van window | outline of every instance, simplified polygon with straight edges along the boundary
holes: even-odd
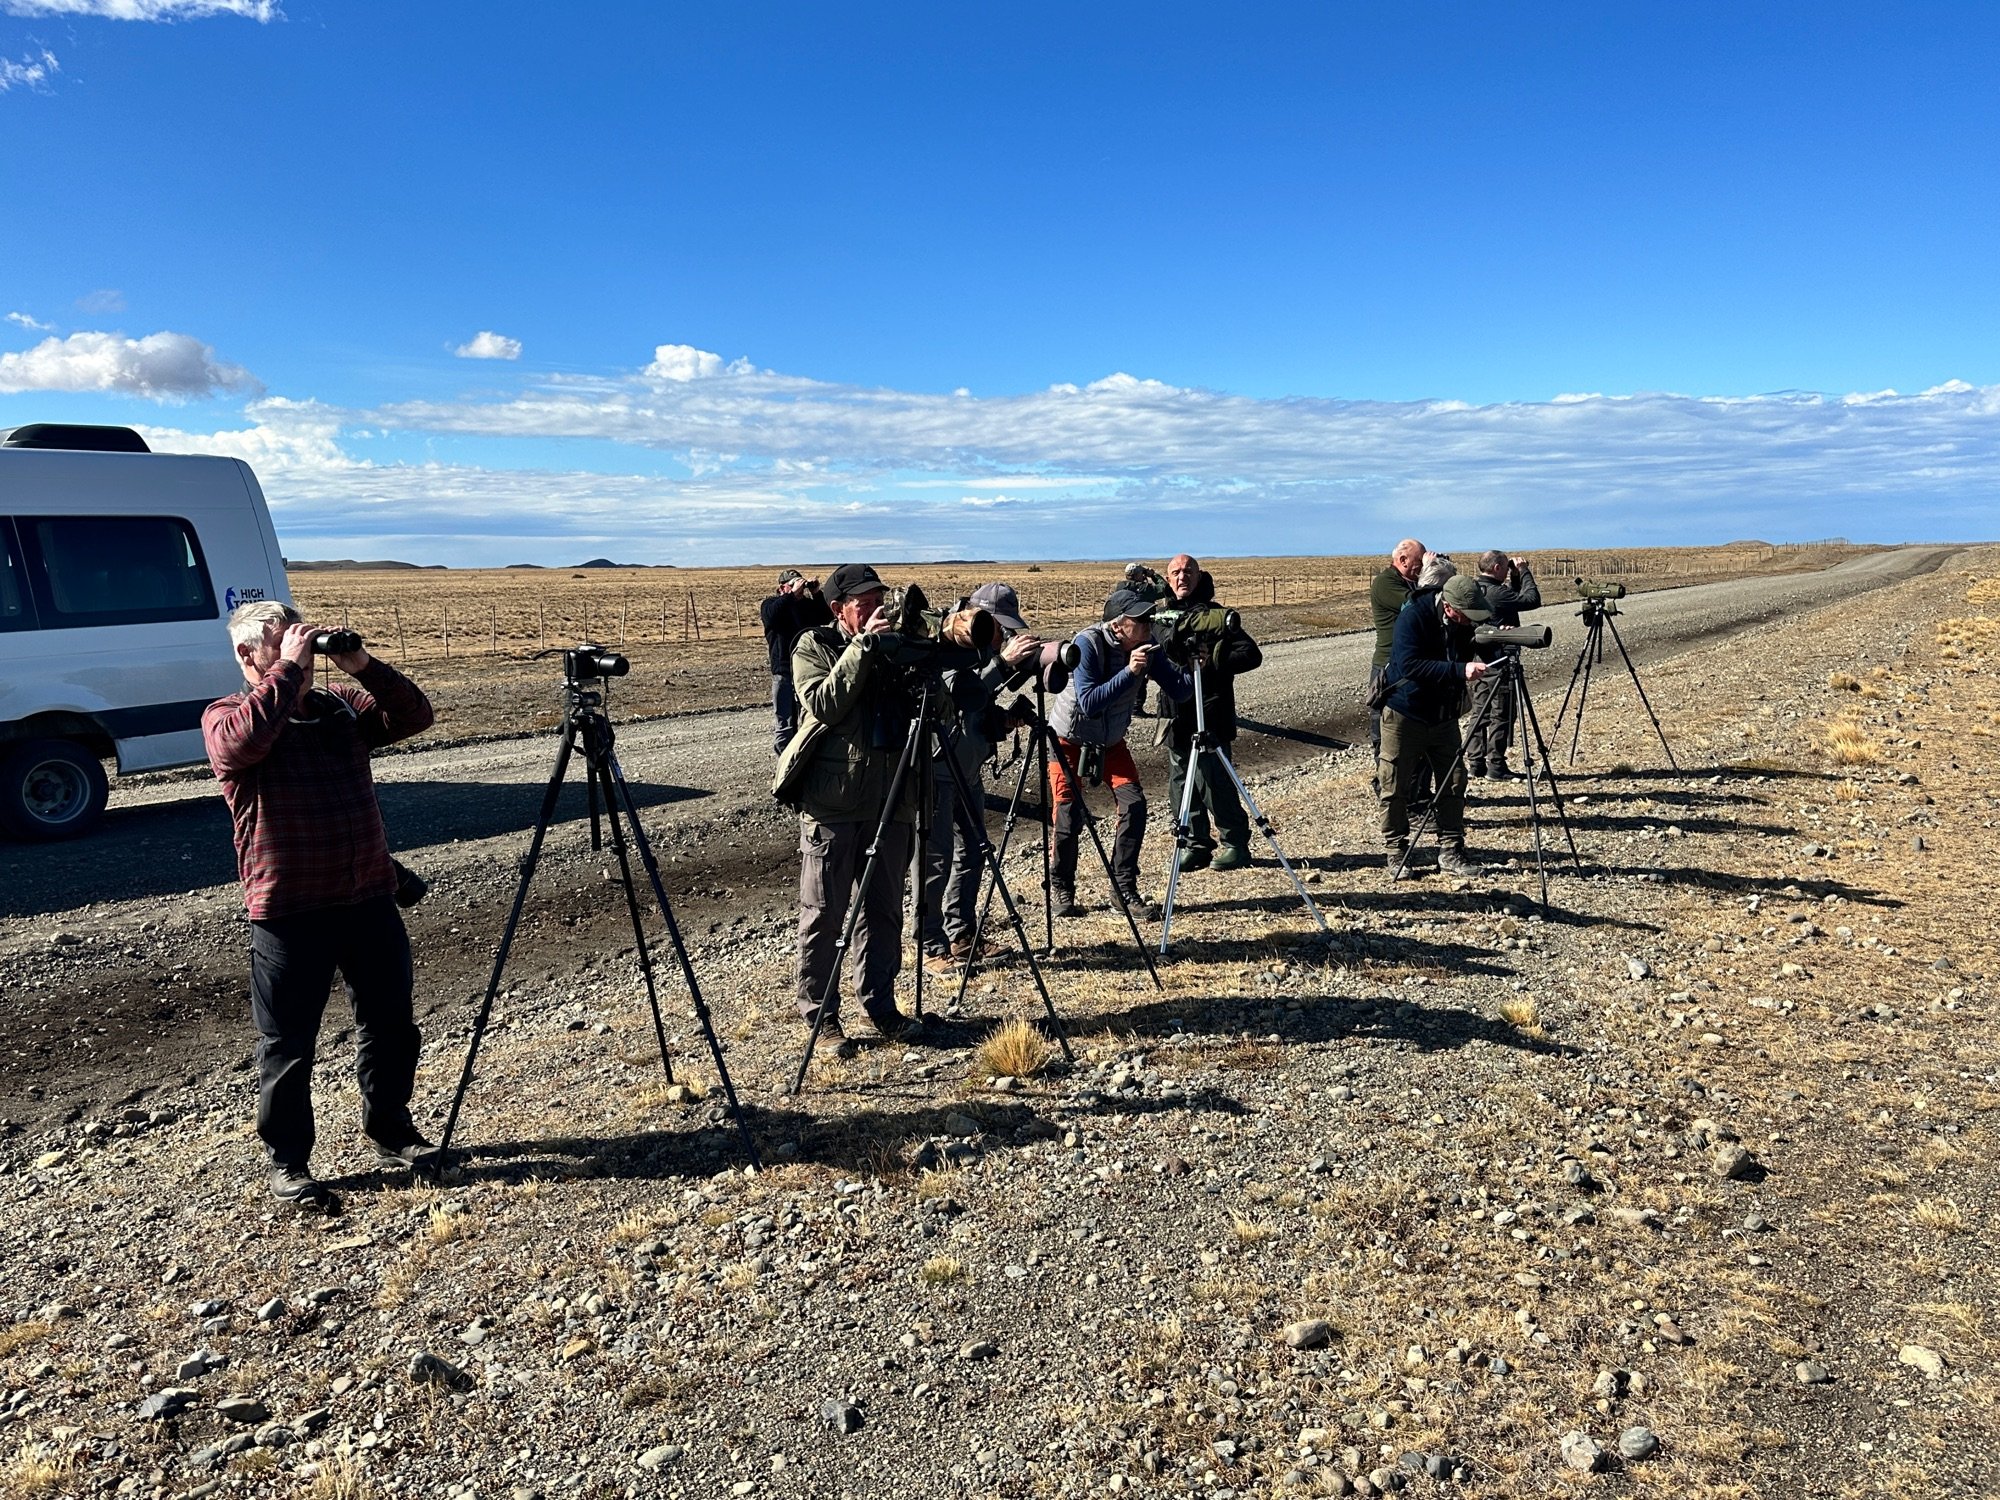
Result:
[[[28,574],[43,628],[68,628],[209,619],[217,617],[215,598],[193,529],[185,520],[168,517],[18,517]]]
[[[28,605],[25,584],[25,572],[20,559],[11,524],[4,517],[0,517],[0,632],[32,628],[34,621]]]

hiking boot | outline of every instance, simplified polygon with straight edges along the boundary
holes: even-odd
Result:
[[[1478,865],[1469,857],[1463,843],[1446,843],[1440,847],[1437,863],[1440,873],[1450,877],[1463,878],[1475,875]]]
[[[819,1032],[820,1043],[831,1046],[835,1057],[845,1060],[857,1057],[860,1049],[858,1043],[847,1036],[839,1020],[830,1016],[821,1024]]]
[[[1486,774],[1486,766],[1484,762],[1474,761],[1467,761],[1465,769],[1469,778],[1483,778]]]
[[[1060,886],[1051,886],[1050,899],[1053,914],[1059,918],[1073,918],[1085,915],[1085,908],[1078,903],[1072,889]]]
[[[1198,845],[1191,845],[1183,852],[1181,866],[1182,873],[1209,868],[1213,861],[1213,854],[1210,848]]]
[[[932,951],[925,954],[922,961],[926,972],[942,976],[955,976],[961,968],[961,962],[950,952]]]
[[[1247,846],[1237,843],[1224,842],[1219,848],[1214,858],[1212,867],[1218,871],[1229,871],[1247,867],[1252,863]]]
[[[1392,880],[1407,879],[1414,873],[1414,867],[1410,855],[1410,846],[1406,843],[1390,846],[1385,855],[1385,866]]]
[[[379,1166],[392,1169],[402,1169],[418,1175],[438,1170],[443,1164],[443,1153],[413,1129],[393,1143],[364,1135],[365,1140],[372,1151]]]
[[[885,1040],[894,1043],[912,1042],[921,1039],[925,1034],[925,1023],[921,1017],[909,1016],[896,1012],[879,1019],[871,1017],[871,1023]]]
[[[1498,781],[1506,781],[1520,779],[1520,773],[1511,768],[1505,761],[1489,764],[1483,773],[1487,779]],[[1480,774],[1476,772],[1471,774]]]
[[[956,964],[975,958],[980,961],[987,961],[1003,951],[992,939],[981,939],[977,945],[977,952],[971,935],[964,935],[952,941],[950,948],[950,957]]]
[[[1114,890],[1113,905],[1121,911],[1143,920],[1156,921],[1161,918],[1161,908],[1134,888]]]
[[[274,1164],[269,1174],[269,1185],[274,1198],[302,1213],[329,1216],[338,1215],[343,1210],[340,1198],[327,1185],[314,1178],[307,1168]]]

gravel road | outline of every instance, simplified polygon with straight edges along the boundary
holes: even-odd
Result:
[[[0,991],[17,997],[0,1020],[7,1062],[0,1064],[0,1119],[65,1113],[98,1094],[104,1070],[129,1088],[217,1047],[241,1049],[243,936],[227,818],[206,774],[191,772],[117,785],[103,828],[75,845],[0,845]],[[679,916],[694,934],[789,909],[796,821],[768,799],[767,710],[759,707],[620,727],[617,750],[659,850]],[[384,755],[376,769],[393,845],[439,889],[412,917],[413,940],[432,957],[423,985],[435,1005],[456,1004],[483,981],[498,921],[464,915],[470,905],[504,897],[550,767],[553,741],[546,735]],[[1356,688],[1365,679],[1371,636],[1355,633],[1271,645],[1263,669],[1240,681],[1238,763],[1248,776],[1284,769],[1366,736]],[[1717,583],[1627,599],[1620,623],[1634,659],[1643,666],[1779,617],[1936,570],[1956,548],[1912,547],[1862,557],[1821,573]],[[1558,630],[1553,649],[1531,654],[1530,681],[1553,706],[1569,676],[1582,635],[1573,608],[1555,604],[1539,613]],[[516,950],[519,965],[539,963],[543,944],[573,941],[568,925],[547,936],[530,928]],[[572,854],[590,864],[578,830],[558,828],[550,841],[553,870]],[[571,784],[558,811],[564,821],[583,817],[582,789]],[[1164,750],[1140,748],[1155,784],[1164,787]],[[580,913],[599,903],[571,890]]]

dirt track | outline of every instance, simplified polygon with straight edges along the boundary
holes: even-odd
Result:
[[[208,1071],[217,1056],[247,1059],[249,1037],[242,1013],[243,936],[227,822],[209,781],[190,774],[116,788],[104,829],[86,842],[58,847],[0,846],[0,993],[8,994],[0,1118],[21,1123],[75,1115],[86,1103],[141,1097],[152,1087]],[[548,772],[552,741],[542,736],[386,756],[377,764],[382,801],[396,848],[434,880],[434,895],[411,915],[424,1006],[459,1008],[482,988],[521,849]],[[619,755],[643,807],[682,923],[696,940],[781,915],[788,908],[794,822],[765,795],[767,712],[758,707],[623,727]],[[1640,667],[1784,615],[1935,570],[1956,548],[1933,547],[1874,554],[1821,573],[1700,586],[1628,599],[1619,624]],[[1247,775],[1281,770],[1366,734],[1356,698],[1371,642],[1362,634],[1276,644],[1261,671],[1241,681],[1239,763]],[[513,964],[523,974],[546,967],[585,943],[616,949],[623,918],[580,829],[581,790],[569,787]],[[1552,605],[1539,615],[1557,627],[1555,648],[1532,656],[1530,676],[1550,718],[1575,662],[1580,636],[1573,609]],[[1164,778],[1163,751],[1143,760]]]

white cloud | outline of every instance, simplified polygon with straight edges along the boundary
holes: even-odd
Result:
[[[229,15],[266,23],[282,15],[278,0],[0,0],[0,10],[16,16],[75,16],[127,21],[166,22]]]
[[[663,344],[656,347],[654,360],[646,367],[645,374],[655,379],[678,382],[685,382],[714,377],[723,373],[723,362],[719,355],[681,344]]]
[[[454,353],[458,358],[489,360],[519,360],[523,346],[519,340],[490,331],[480,331],[470,341],[455,348]]]
[[[7,321],[29,330],[46,332],[52,330],[53,325],[42,322],[23,312],[13,311],[4,315]]]
[[[103,332],[79,332],[62,339],[51,337],[25,351],[0,354],[0,391],[109,392],[168,400],[258,389],[257,383],[243,367],[217,360],[213,348],[186,334],[161,332],[139,339]]]
[[[55,56],[46,49],[24,55],[19,62],[12,59],[0,58],[0,94],[17,87],[33,90],[42,89],[51,75],[60,72],[60,66]]]

